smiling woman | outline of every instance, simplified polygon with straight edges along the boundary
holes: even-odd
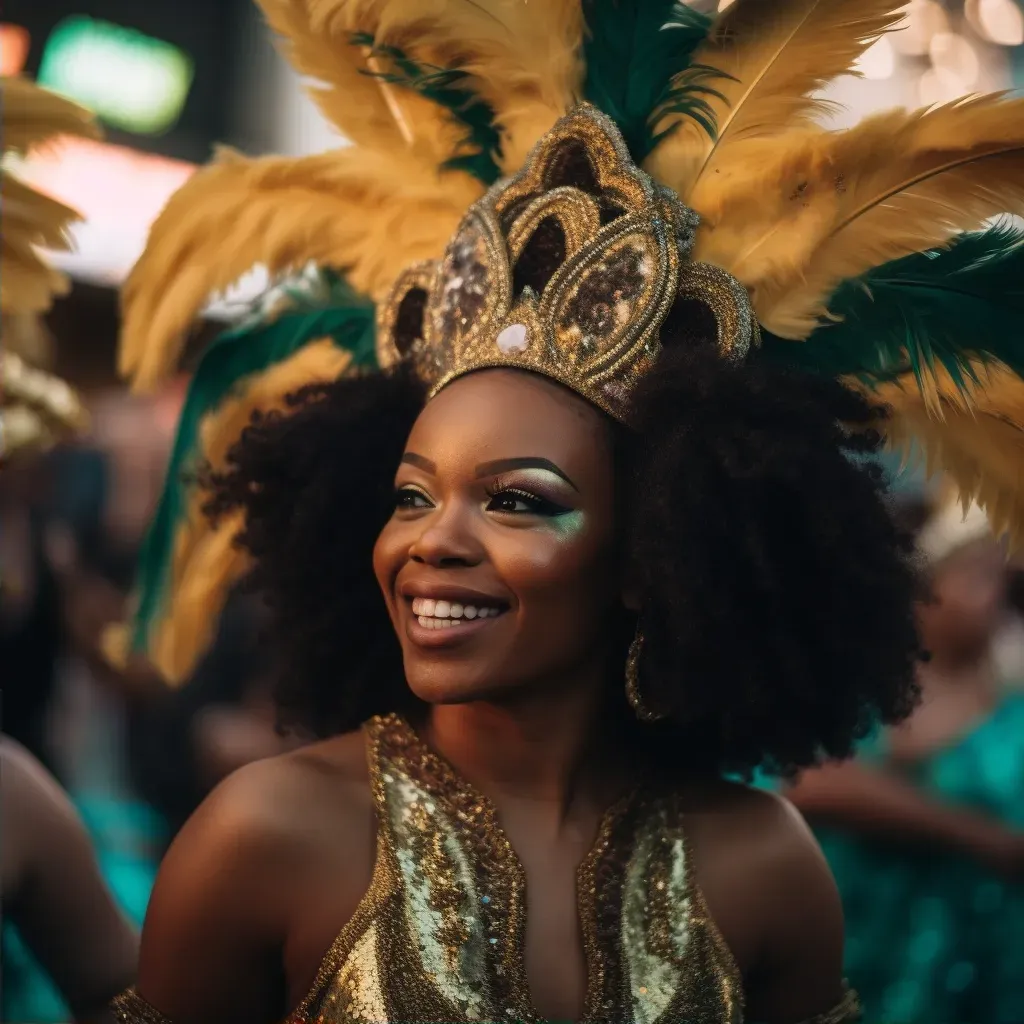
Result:
[[[828,134],[806,130],[817,90],[895,24],[898,4],[869,0],[736,0],[719,29],[681,3],[601,0],[374,2],[262,0],[301,70],[331,80],[320,98],[356,146],[295,163],[228,158],[196,176],[162,215],[128,290],[124,366],[143,384],[160,376],[201,292],[228,284],[255,250],[275,273],[313,259],[323,270],[316,293],[295,291],[283,313],[225,336],[197,372],[172,470],[202,452],[208,466],[186,496],[172,477],[148,547],[136,637],[173,676],[188,668],[225,582],[245,570],[271,607],[282,719],[321,740],[233,775],[185,827],[163,865],[146,926],[138,987],[117,1003],[122,1020],[184,1024],[579,1021],[595,1024],[846,1024],[860,1014],[842,979],[842,920],[835,886],[810,833],[787,802],[723,779],[761,769],[785,773],[848,754],[876,721],[897,722],[914,706],[915,635],[909,545],[889,520],[881,474],[867,456],[916,427],[971,491],[1019,530],[1019,366],[1009,311],[1019,312],[1021,239],[1007,229],[955,239],[954,232],[1021,205],[1022,101],[987,100]],[[985,434],[956,448],[954,428]]]

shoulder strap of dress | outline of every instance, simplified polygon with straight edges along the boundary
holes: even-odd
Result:
[[[366,756],[370,785],[377,817],[377,830],[386,830],[389,826],[387,811],[387,750],[389,737],[393,737],[401,727],[401,720],[393,714],[375,716],[365,722],[363,728],[366,739]]]

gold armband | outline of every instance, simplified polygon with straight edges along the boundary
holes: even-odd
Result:
[[[173,1024],[170,1020],[145,1000],[133,989],[129,989],[114,999],[111,1007],[118,1024]]]

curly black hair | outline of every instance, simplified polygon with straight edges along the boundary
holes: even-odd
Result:
[[[915,588],[911,543],[888,514],[883,474],[870,458],[881,442],[872,428],[885,412],[837,382],[784,371],[755,361],[734,365],[692,340],[667,347],[634,396],[635,431],[614,428],[624,467],[622,540],[642,604],[641,690],[647,703],[666,712],[666,720],[648,727],[706,770],[747,775],[758,769],[785,775],[826,758],[843,758],[876,723],[895,723],[910,712],[917,697],[913,668],[920,654],[912,611]],[[211,516],[242,507],[247,523],[239,542],[255,557],[254,585],[266,593],[275,616],[273,642],[282,662],[277,696],[284,720],[324,736],[353,728],[371,714],[408,709],[413,700],[402,676],[400,650],[373,575],[370,550],[392,511],[392,473],[425,396],[413,377],[402,369],[309,388],[292,398],[292,410],[256,419],[233,450],[227,472],[209,479]]]
[[[409,372],[370,374],[308,387],[289,397],[286,412],[257,413],[230,454],[225,474],[204,474],[203,487],[210,495],[205,511],[214,521],[236,507],[245,509],[245,526],[237,541],[253,556],[256,566],[246,583],[266,599],[271,618],[266,647],[277,658],[275,694],[280,724],[322,737],[350,730],[372,715],[404,706],[412,699],[404,682],[400,650],[373,572],[371,554],[378,535],[394,510],[393,473],[424,400],[423,390]]]
[[[871,457],[882,443],[875,427],[883,411],[840,383],[758,364],[731,366],[701,351],[666,350],[657,369],[640,384],[634,405],[639,431],[632,437],[633,489],[627,535],[629,559],[641,587],[644,644],[641,666],[646,700],[684,727],[704,763],[747,776],[755,768],[784,776],[827,758],[844,758],[877,723],[893,723],[909,715],[916,702],[915,664],[921,655],[912,609],[917,587],[911,536],[898,528],[888,508],[884,472]]]

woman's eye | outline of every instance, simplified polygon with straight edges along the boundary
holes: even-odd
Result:
[[[395,506],[396,510],[415,510],[428,508],[432,507],[430,502],[421,492],[408,488],[399,488],[395,494]]]
[[[487,510],[493,512],[553,516],[564,514],[568,510],[548,500],[524,491],[509,489],[504,489],[491,494]]]

